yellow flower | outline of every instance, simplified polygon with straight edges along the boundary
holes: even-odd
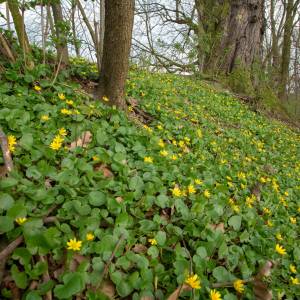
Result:
[[[48,115],[42,115],[41,118],[42,121],[48,121],[50,119]]]
[[[73,114],[77,115],[81,115],[80,114],[79,110],[75,109],[74,111],[73,109]]]
[[[13,153],[15,150],[15,145],[17,144],[16,139],[16,137],[12,135],[8,135],[7,138],[8,145],[9,151]]]
[[[270,209],[265,207],[264,209],[263,207],[263,212],[266,214],[270,215],[271,213]]]
[[[204,197],[209,198],[210,198],[211,194],[208,190],[205,190],[204,193]]]
[[[202,136],[202,132],[201,129],[197,129],[196,133],[198,137],[198,138],[202,138],[203,134]]]
[[[158,145],[162,148],[166,147],[165,146],[165,144],[163,140],[161,138],[158,143]]]
[[[290,265],[289,268],[292,273],[296,274],[297,272],[296,267],[294,265]]]
[[[73,104],[75,103],[71,100],[66,100],[66,104],[70,105],[71,106],[75,105]]]
[[[275,251],[281,255],[285,255],[286,253],[286,249],[282,246],[278,244],[276,244],[275,250],[277,250]]]
[[[99,161],[101,159],[96,155],[92,157],[93,161]]]
[[[300,285],[300,282],[298,278],[290,277],[291,281],[293,285]]]
[[[276,234],[276,239],[280,241],[283,240],[282,235],[279,233]]]
[[[185,146],[185,142],[181,140],[181,142],[180,140],[178,144],[179,146],[179,147],[183,148]]]
[[[195,179],[195,184],[200,185],[204,182],[203,181],[199,179]]]
[[[267,179],[266,178],[262,176],[263,177],[259,177],[261,178],[259,179],[261,183],[266,183],[267,181]]]
[[[24,224],[27,220],[27,218],[25,217],[18,217],[20,218],[16,218],[15,220],[18,225],[20,225]]]
[[[144,162],[149,163],[153,163],[153,158],[149,156],[145,156],[147,157],[144,157]]]
[[[77,241],[75,237],[74,239],[70,239],[67,243],[68,248],[67,249],[69,250],[78,251],[80,250],[82,245],[82,241]]]
[[[177,155],[173,154],[171,157],[172,161],[173,159],[174,161],[178,159]]]
[[[238,178],[242,180],[246,179],[246,174],[243,172],[239,172],[238,174]]]
[[[239,280],[235,280],[233,284],[236,291],[241,294],[244,292],[244,284],[243,280],[237,279]]]
[[[296,224],[297,223],[297,219],[294,217],[290,217],[290,221],[292,224]]]
[[[73,112],[67,109],[63,108],[63,110],[62,108],[60,112],[63,114],[67,115],[71,115],[72,113]]]
[[[64,136],[68,135],[67,134],[67,132],[65,128],[60,128],[59,131],[59,135]]]
[[[109,102],[109,98],[107,96],[103,96],[102,99],[103,101],[108,102]]]
[[[176,197],[180,197],[182,194],[182,193],[179,187],[175,186],[172,191],[172,195]]]
[[[168,151],[164,150],[161,150],[160,153],[160,155],[164,157],[168,156]]]
[[[63,93],[59,93],[58,96],[59,99],[61,100],[65,100],[66,98],[64,94]]]
[[[163,129],[162,125],[157,125],[157,127],[159,130],[163,130]]]
[[[272,227],[273,227],[273,225],[272,221],[268,220],[267,222],[267,226]]]
[[[210,293],[210,299],[213,300],[222,300],[220,292],[219,292],[214,289],[215,290],[211,290]]]
[[[200,289],[201,287],[200,279],[199,278],[197,274],[193,275],[194,274],[190,275],[190,276],[186,278],[185,283],[189,285],[191,288],[196,289]]]
[[[233,206],[232,204],[232,208],[236,213],[240,212],[240,209],[238,205],[234,204]]]
[[[62,147],[62,143],[64,139],[59,135],[55,136],[55,137],[49,146],[52,150],[58,150]]]
[[[40,86],[36,85],[32,88],[34,88],[34,90],[39,92],[39,90],[40,92],[42,88]]]
[[[193,194],[196,193],[196,190],[192,184],[191,183],[188,187],[188,192],[189,194]]]
[[[86,236],[86,240],[88,241],[92,241],[96,238],[95,237],[93,233],[87,233]]]
[[[148,241],[152,246],[157,245],[157,243],[156,239],[148,239]]]

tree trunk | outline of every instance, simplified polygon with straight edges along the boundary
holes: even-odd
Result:
[[[105,0],[105,31],[104,38],[103,55],[100,73],[99,85],[95,93],[96,97],[101,99],[105,96],[109,99],[108,103],[116,106],[122,109],[126,109],[126,104],[124,96],[125,83],[128,70],[129,62],[134,15],[134,0]]]
[[[250,67],[253,63],[260,53],[261,45],[264,32],[264,0],[233,0],[230,5],[230,13],[227,22],[224,26],[224,34],[219,47],[220,50],[216,58],[215,65],[223,72],[227,74],[232,72],[237,66]]]
[[[53,15],[56,34],[56,41],[57,57],[58,61],[60,61],[60,59],[63,64],[68,64],[69,62],[69,57],[67,43],[66,34],[62,29],[64,22],[60,1],[59,1],[52,4],[51,4]]]
[[[30,68],[34,67],[33,66],[33,63],[30,58],[30,55],[31,51],[29,41],[26,32],[25,28],[24,21],[21,14],[20,13],[17,0],[11,0],[7,2],[7,3],[13,19],[14,25],[17,35],[20,46],[22,48],[25,60],[26,65]]]
[[[286,17],[284,27],[284,35],[283,42],[282,55],[280,71],[279,97],[279,98],[283,100],[287,98],[287,87],[289,75],[290,58],[291,54],[292,35],[293,29],[294,13],[293,15],[294,0],[288,0],[286,11]]]

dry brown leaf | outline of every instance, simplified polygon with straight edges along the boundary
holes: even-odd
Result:
[[[71,150],[77,147],[81,147],[86,148],[88,145],[92,140],[92,133],[89,131],[84,131],[79,138],[71,143],[69,147],[70,151]]]
[[[271,275],[271,271],[274,265],[271,261],[267,261],[256,276],[254,281],[253,282],[253,290],[255,297],[256,300],[272,300],[273,296],[271,290],[269,290],[267,285],[264,281],[263,283],[263,278]]]
[[[223,234],[225,231],[224,223],[220,223],[218,224],[211,224],[210,227],[214,230],[218,230],[222,232]]]
[[[116,200],[119,204],[123,202],[124,200],[121,196],[117,196],[119,197],[116,197]]]
[[[44,184],[46,189],[48,189],[52,188],[52,183],[53,181],[49,178],[46,179]]]
[[[185,291],[191,291],[192,289],[191,287],[185,284],[183,284],[183,285],[179,287],[169,296],[167,300],[177,300],[182,292]]]
[[[114,299],[115,297],[115,287],[113,283],[111,282],[113,281],[108,280],[104,280],[101,285],[101,287],[97,290],[100,291],[104,294],[110,299]]]
[[[107,166],[106,164],[97,164],[94,166],[94,170],[97,171],[101,171],[103,173],[104,177],[108,178],[113,177],[113,173],[111,171]]]
[[[137,244],[132,248],[133,252],[138,253],[146,253],[147,251],[147,247],[145,245],[141,244]]]

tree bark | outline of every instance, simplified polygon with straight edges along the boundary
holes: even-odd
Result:
[[[51,5],[53,14],[55,30],[56,34],[56,41],[57,57],[58,61],[60,61],[60,59],[63,64],[68,64],[69,62],[69,57],[66,36],[65,38],[66,33],[63,32],[62,27],[62,26],[64,22],[61,5],[60,2],[56,2],[52,4]]]
[[[289,75],[289,71],[291,52],[292,37],[294,17],[294,0],[288,0],[287,4],[286,13],[286,17],[284,27],[284,33],[282,53],[280,72],[280,76],[279,93],[278,95],[280,99],[285,100],[287,97],[287,87]]]
[[[230,5],[230,13],[227,22],[224,26],[225,30],[219,49],[220,49],[215,61],[215,66],[223,72],[227,74],[232,72],[237,66],[242,66],[247,68],[251,66],[260,53],[261,45],[264,32],[264,0],[233,0]]]
[[[104,96],[109,99],[108,103],[116,106],[122,109],[126,109],[126,104],[124,96],[125,85],[129,64],[129,57],[131,45],[132,34],[134,15],[134,0],[105,0],[105,29],[103,51],[103,56],[101,66],[99,82],[95,95],[98,99],[103,99]]]

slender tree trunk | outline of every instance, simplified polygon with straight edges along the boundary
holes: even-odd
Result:
[[[253,63],[255,59],[259,56],[261,47],[262,39],[264,32],[264,0],[232,0],[230,6],[230,12],[227,25],[225,25],[225,31],[219,48],[220,52],[216,58],[215,65],[219,67],[223,73],[231,73],[236,66],[250,67]]]
[[[26,65],[30,68],[32,68],[33,67],[33,63],[30,59],[30,55],[31,51],[29,41],[26,32],[25,28],[24,21],[18,7],[18,1],[16,0],[11,0],[7,2],[7,3],[12,16],[15,28],[18,38],[19,43],[23,51],[24,56]]]
[[[99,49],[99,54],[100,60],[102,63],[103,53],[104,38],[105,28],[105,0],[100,0],[100,22],[99,39],[99,44],[100,42]],[[101,69],[101,65],[100,67],[99,71]]]
[[[282,55],[280,73],[279,96],[279,98],[283,100],[287,98],[287,87],[289,76],[289,75],[290,58],[291,54],[292,34],[293,30],[294,15],[293,14],[294,0],[288,0],[286,12],[286,18],[284,28],[284,35],[283,42]]]
[[[67,44],[67,40],[65,36],[66,35],[61,28],[64,22],[62,11],[62,8],[60,2],[56,2],[52,4],[51,4],[53,15],[55,28],[56,36],[57,42],[56,40],[56,45],[58,61],[59,61],[60,59],[63,64],[68,64],[69,62],[69,57]]]
[[[79,57],[80,55],[80,49],[79,44],[77,38],[76,30],[75,15],[77,6],[77,2],[76,1],[72,1],[72,5],[71,20],[72,28],[73,42],[75,50],[76,56]]]
[[[129,57],[131,45],[132,32],[134,16],[134,0],[105,0],[105,28],[102,66],[100,72],[99,84],[95,94],[97,98],[103,99],[104,96],[108,98],[111,105],[115,105],[122,109],[126,109],[126,104],[124,96],[125,92],[125,85],[129,64]]]

